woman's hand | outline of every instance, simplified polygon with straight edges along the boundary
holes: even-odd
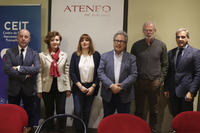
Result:
[[[71,93],[70,91],[66,91],[66,96],[67,98],[70,97]]]
[[[81,93],[87,93],[89,91],[86,87],[82,86],[80,90],[83,92]]]
[[[95,89],[92,85],[89,89],[88,87],[88,93],[85,95],[89,96],[93,94]]]
[[[40,98],[42,98],[42,93],[37,93],[37,96]]]

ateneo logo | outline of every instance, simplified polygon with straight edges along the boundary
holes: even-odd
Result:
[[[104,6],[100,5],[90,5],[92,6],[86,5],[69,5],[71,6],[67,5],[64,10],[64,12],[94,12],[92,13],[97,12],[110,12],[111,11],[111,7],[108,5],[102,5]]]

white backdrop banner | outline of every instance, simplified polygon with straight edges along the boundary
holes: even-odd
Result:
[[[91,36],[94,44],[94,48],[101,53],[103,53],[113,49],[113,35],[118,31],[123,29],[123,16],[124,4],[124,0],[69,0],[52,0],[52,4],[51,25],[51,31],[57,30],[63,37],[63,41],[61,43],[61,49],[66,52],[67,52],[70,57],[74,51],[76,51],[79,39],[81,35],[85,33]]]
[[[102,54],[103,53],[109,51],[113,49],[113,37],[116,32],[123,29],[124,0],[52,0],[51,7],[51,31],[58,31],[63,38],[60,47],[62,51],[67,52],[70,61],[72,53],[77,50],[78,42],[81,35],[85,33],[89,35],[92,39],[94,45],[94,49]],[[89,127],[96,128],[99,122],[102,118],[102,104],[101,99],[99,96],[95,98],[92,109],[90,120]],[[72,96],[67,99],[66,113],[73,113],[73,102]]]

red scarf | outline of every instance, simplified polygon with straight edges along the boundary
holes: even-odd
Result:
[[[49,53],[51,54],[53,61],[51,63],[50,71],[50,75],[54,77],[59,77],[60,76],[60,72],[59,71],[57,62],[59,58],[60,49],[59,49],[53,54],[52,55],[52,50],[50,46],[49,48]]]

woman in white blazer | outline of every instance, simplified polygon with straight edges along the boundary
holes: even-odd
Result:
[[[61,35],[56,31],[54,31],[48,33],[45,38],[44,41],[48,46],[49,47],[46,51],[39,54],[40,60],[40,71],[37,76],[37,95],[39,98],[43,98],[46,110],[46,118],[50,117],[54,115],[54,101],[56,105],[56,113],[59,114],[63,114],[65,113],[65,109],[66,97],[69,97],[71,93],[70,81],[69,72],[69,65],[67,53],[61,51],[59,47],[62,39]],[[65,122],[65,120],[61,120],[59,124],[61,132],[64,130]],[[49,128],[47,128],[48,132],[53,132],[54,128],[53,124],[53,120],[52,122],[49,126]]]

